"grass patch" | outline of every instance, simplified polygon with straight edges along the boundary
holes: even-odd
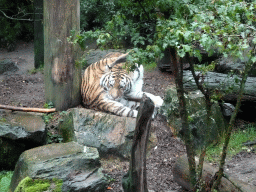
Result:
[[[233,132],[231,136],[230,141],[228,147],[227,159],[231,159],[232,157],[233,156],[242,151],[251,151],[252,149],[252,147],[248,147],[242,144],[248,141],[254,141],[256,138],[256,127],[251,125],[248,125],[246,129],[242,130],[238,130]],[[223,147],[224,139],[223,137],[219,145],[212,146],[208,147],[208,149],[206,153],[206,160],[210,162],[218,162],[220,159]]]
[[[33,75],[31,74],[35,74],[39,72],[43,74],[44,74],[44,67],[42,66],[38,68],[36,68],[38,69],[34,68],[30,70],[28,70],[28,74]]]
[[[13,171],[1,171],[0,174],[0,192],[7,192],[9,188],[11,181],[13,173]]]

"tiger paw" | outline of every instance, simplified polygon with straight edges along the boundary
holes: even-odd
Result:
[[[154,102],[156,108],[157,107],[158,108],[162,106],[163,104],[163,100],[160,96],[156,96],[156,98]]]

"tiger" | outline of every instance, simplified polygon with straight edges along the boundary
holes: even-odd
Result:
[[[82,99],[82,103],[84,107],[100,111],[107,112],[119,116],[136,118],[138,114],[139,103],[144,93],[154,102],[155,107],[155,111],[162,106],[163,102],[162,98],[159,96],[155,96],[152,94],[142,91],[144,70],[143,65],[138,66],[137,63],[135,70],[130,72],[124,67],[126,60],[126,58],[129,53],[125,54],[120,53],[118,57],[115,56],[107,57],[99,61],[92,64],[85,69],[82,79],[81,91]],[[154,118],[156,112],[154,112],[152,117]]]

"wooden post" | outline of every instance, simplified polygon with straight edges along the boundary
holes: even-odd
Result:
[[[131,157],[129,169],[128,173],[123,177],[122,184],[124,191],[125,192],[148,192],[147,186],[146,167],[146,153],[147,145],[151,123],[151,120],[154,109],[154,105],[151,99],[149,98],[144,94],[141,102],[139,111],[133,140],[133,144],[131,153]]]
[[[81,66],[75,62],[79,55],[79,48],[74,46],[66,40],[71,34],[71,30],[75,30],[77,33],[80,29],[80,4],[79,0],[44,0],[44,59],[45,65],[44,69],[45,79],[45,94],[47,103],[51,101],[54,105],[58,111],[63,110],[79,105],[81,102],[80,86],[81,84]]]
[[[36,68],[43,67],[44,65],[44,38],[43,19],[43,0],[34,0],[34,67]]]

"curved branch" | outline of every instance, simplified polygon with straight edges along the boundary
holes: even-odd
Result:
[[[2,12],[5,17],[9,19],[16,20],[22,20],[29,21],[33,21],[33,19],[22,19],[10,17],[5,14],[1,9],[0,12]],[[23,15],[23,17],[27,15],[29,15],[27,14],[25,15]]]

